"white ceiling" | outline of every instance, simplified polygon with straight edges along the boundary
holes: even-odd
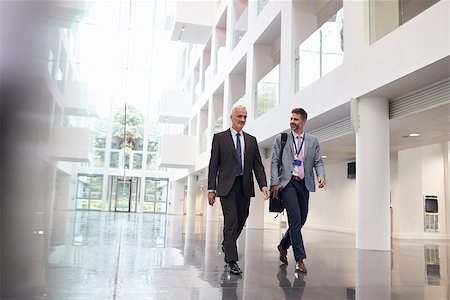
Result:
[[[424,111],[400,118],[390,120],[390,146],[391,152],[450,141],[450,102],[443,105]],[[321,154],[327,156],[326,163],[335,163],[345,161],[355,160],[356,153],[355,150],[355,134],[352,133],[327,141],[321,143]],[[420,137],[408,137],[408,134],[414,132],[420,133]]]

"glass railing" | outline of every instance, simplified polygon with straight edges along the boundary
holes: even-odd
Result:
[[[218,73],[220,74],[222,70],[224,70],[227,64],[228,59],[228,55],[226,47],[221,47],[218,49],[217,58],[217,68],[216,73]]]
[[[213,133],[217,133],[222,131],[223,129],[223,117],[221,116],[219,117],[218,117],[214,123],[213,128]]]
[[[211,79],[211,65],[210,65],[205,69],[204,76],[204,84],[203,89],[204,91],[205,87],[208,87]]]
[[[417,1],[405,0],[389,1],[369,0],[369,13],[370,43],[373,43],[386,35],[435,4],[441,0],[423,0]]]
[[[194,88],[193,99],[193,103],[197,103],[196,102],[198,99],[201,93],[201,85],[199,80]]]
[[[207,137],[208,129],[204,129],[206,130],[203,130],[200,136],[199,145],[199,152],[200,154],[206,151],[207,145]]]
[[[296,80],[295,80],[297,92],[308,86],[334,69],[343,63],[343,9],[340,9],[331,19],[326,22],[309,37],[296,49],[295,70]]]
[[[257,87],[257,94],[255,100],[255,118],[260,116],[274,107],[279,104],[279,65],[277,65],[263,78],[258,82]]]
[[[260,13],[268,2],[270,1],[268,0],[258,0],[257,3],[257,15],[261,14]]]
[[[233,32],[233,41],[232,48],[234,48],[239,42],[242,38],[246,32],[248,28],[248,9],[245,9],[242,13],[238,20],[236,21]]]

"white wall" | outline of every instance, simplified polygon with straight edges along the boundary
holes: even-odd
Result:
[[[183,215],[181,214],[183,214],[185,198],[185,181],[183,180],[177,180],[179,181],[174,181],[170,182],[171,187],[169,189],[168,201],[167,210],[167,214]]]
[[[355,179],[347,179],[347,162],[337,163],[328,166],[325,161],[326,185],[323,189],[316,189],[316,193],[310,193],[309,209],[309,213],[307,221],[305,225],[306,228],[313,228],[346,232],[355,232],[355,213],[356,183]]]
[[[446,231],[446,210],[444,164],[444,144],[435,144],[427,146],[400,151],[398,154],[398,189],[396,192],[396,196],[393,200],[394,217],[398,223],[398,230],[393,232],[393,237],[406,238],[441,238],[445,237]],[[423,195],[426,194],[437,195],[439,200],[439,233],[424,233],[424,218]]]

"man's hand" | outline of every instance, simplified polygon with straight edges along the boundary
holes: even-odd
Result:
[[[267,200],[269,198],[270,194],[269,189],[267,187],[263,187],[262,190],[264,196],[264,200]]]
[[[318,177],[318,181],[319,185],[318,186],[319,188],[323,188],[325,185],[325,179],[321,177]]]
[[[278,197],[278,193],[281,189],[282,188],[281,184],[276,185],[272,186],[271,187],[271,193],[273,198],[277,198]]]
[[[208,192],[208,199],[209,205],[213,206],[215,202],[216,193],[214,192]]]

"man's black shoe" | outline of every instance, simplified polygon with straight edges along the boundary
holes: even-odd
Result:
[[[229,262],[228,264],[229,270],[231,274],[238,275],[242,274],[242,272],[237,263],[235,262]]]

